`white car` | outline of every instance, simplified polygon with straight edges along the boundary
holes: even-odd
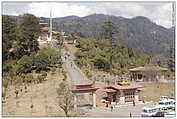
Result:
[[[168,96],[161,96],[160,99],[160,101],[162,101],[166,99],[170,99],[169,98]]]
[[[159,100],[159,105],[175,105],[175,100],[173,99],[164,99],[160,101]]]
[[[152,117],[156,115],[158,111],[159,113],[160,109],[161,108],[154,106],[156,107],[150,108],[148,108],[144,107],[141,114],[142,117]]]
[[[176,116],[176,115],[175,111],[171,111],[171,112],[165,114],[164,117],[169,118],[175,118]]]

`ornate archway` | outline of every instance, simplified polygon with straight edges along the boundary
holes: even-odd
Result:
[[[76,94],[79,93],[90,93],[91,91],[92,95],[92,99],[94,99],[92,101],[93,107],[96,107],[96,90],[100,88],[97,88],[93,87],[93,83],[91,84],[84,84],[74,85],[73,90],[72,88],[72,93],[74,93],[74,108],[77,108],[77,98]]]

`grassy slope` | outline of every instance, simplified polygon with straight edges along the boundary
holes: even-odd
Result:
[[[32,84],[29,86],[28,87],[28,92],[26,93],[24,92],[20,93],[18,98],[16,100],[14,90],[14,86],[9,87],[8,96],[7,102],[3,104],[3,114],[11,113],[14,116],[64,116],[64,114],[62,110],[61,111],[57,105],[57,100],[58,102],[56,88],[58,85],[62,80],[63,76],[60,72],[61,72],[61,69],[57,68],[56,72],[53,76],[50,71],[50,73],[48,73],[47,80],[42,83],[38,84]],[[31,108],[30,107],[33,102],[34,107],[31,114]],[[31,99],[32,96],[32,101]],[[17,102],[18,104],[15,103]]]
[[[172,97],[176,96],[174,95],[175,93],[175,83],[169,82],[171,83],[139,83],[143,86],[145,87],[143,88],[141,93],[140,94],[140,99],[143,99],[143,96],[146,96],[145,100],[148,101],[152,100],[153,101],[159,101],[159,97],[162,96],[167,96]],[[172,95],[173,93],[173,96]]]

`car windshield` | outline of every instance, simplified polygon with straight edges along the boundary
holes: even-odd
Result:
[[[164,105],[164,103],[163,102],[159,102],[160,105]]]
[[[151,113],[156,112],[157,109],[144,109],[143,112],[147,113]]]
[[[167,105],[174,104],[176,102],[170,101],[163,101],[162,103],[162,101],[158,103],[161,105]]]
[[[148,113],[148,110],[144,109],[143,112]]]
[[[151,112],[152,113],[157,111],[157,109],[152,109]]]

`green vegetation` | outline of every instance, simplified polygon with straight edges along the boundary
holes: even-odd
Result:
[[[18,74],[31,72],[32,69],[33,71],[33,57],[29,56],[34,53],[35,53],[39,50],[38,45],[37,38],[40,31],[39,23],[39,19],[33,15],[31,14],[25,14],[21,16],[20,17],[18,21],[18,22],[14,19],[8,16],[4,15],[2,17],[2,30],[3,38],[2,42],[3,52],[3,77],[9,75],[11,78],[17,75]]]
[[[110,71],[110,58],[111,56],[112,55],[112,71],[117,71],[125,69],[132,68],[138,66],[142,66],[146,64],[149,56],[143,53],[134,51],[133,49],[124,47],[124,46],[119,43],[114,42],[112,45],[115,47],[112,49],[111,48],[111,45],[110,41],[106,40],[87,39],[81,38],[77,40],[76,48],[80,48],[75,54],[75,55],[77,58],[75,61],[78,66],[82,68],[83,67],[96,68],[100,70],[107,71],[107,72]],[[109,53],[111,49],[113,54]]]
[[[123,45],[118,42],[116,42],[115,35],[119,33],[119,28],[117,24],[115,24],[111,21],[107,21],[106,23],[105,21],[101,28],[101,33],[102,39],[91,39],[81,38],[77,40],[77,42],[76,47],[80,49],[74,54],[77,58],[75,61],[77,65],[81,68],[83,67],[87,67],[87,69],[85,73],[89,78],[93,75],[89,72],[88,68],[92,69],[96,68],[96,69],[108,72],[115,75],[117,74],[119,75],[123,74],[128,71],[126,70],[137,66],[142,66],[148,63],[149,57],[148,55],[140,52],[134,51],[132,48],[123,46]]]
[[[16,35],[15,36],[16,31],[16,27],[15,20],[10,18],[11,17],[6,16],[2,16],[2,39],[3,37],[2,44],[2,53],[3,53],[2,57],[3,61],[7,60],[8,59],[10,55],[10,51],[9,51],[12,47],[12,43],[15,41]]]
[[[30,55],[30,54],[39,50],[37,40],[39,32],[40,32],[39,19],[33,15],[29,14],[23,14],[25,15],[21,16],[19,21],[18,22],[14,19],[9,17],[10,16],[2,16],[2,26],[3,42],[2,40],[3,48],[3,62],[10,59],[15,60],[19,59],[24,55]]]
[[[52,72],[54,68],[56,70],[53,64],[58,65],[56,64],[61,65],[61,57],[59,53],[53,49],[49,47],[50,48],[45,48],[40,50],[39,49],[37,53],[34,53],[29,56],[25,55],[21,58],[18,60],[7,60],[5,63],[4,67],[6,72],[4,72],[3,79],[3,88],[4,88],[3,92],[3,96],[7,95],[6,94],[6,90],[8,89],[9,84],[12,85],[14,85],[16,88],[14,92],[16,96],[17,99],[21,89],[21,93],[25,85],[25,92],[27,92],[27,85],[32,84],[38,83],[42,83],[46,78],[47,74],[46,71],[52,69]],[[35,77],[32,73],[32,71],[36,71],[41,73],[36,74],[36,76]],[[5,100],[5,97],[4,98]]]
[[[29,84],[36,83],[40,83],[46,79],[47,73],[46,71],[51,70],[53,71],[57,66],[61,67],[61,56],[59,52],[54,49],[50,47],[41,49],[39,49],[37,39],[40,33],[39,18],[38,18],[31,14],[25,14],[21,16],[20,16],[18,20],[16,21],[15,19],[8,16],[2,16],[2,22],[3,42],[2,40],[3,46],[3,69],[2,67],[3,73],[3,96],[5,100],[6,93],[9,86],[10,85],[14,85],[15,89],[13,90],[17,98],[19,94],[19,93],[23,91],[23,87],[24,88],[26,93],[27,91],[27,87]]]
[[[41,49],[36,53],[34,53],[29,56],[25,55],[17,61],[7,61],[5,64],[4,70],[7,71],[4,74],[4,76],[10,76],[12,77],[16,75],[17,74],[21,75],[23,74],[30,73],[34,70],[39,71],[45,71],[50,69],[50,67],[54,67],[57,64],[61,65],[61,57],[60,53],[53,49],[49,47],[50,48],[45,48]],[[46,76],[46,72],[42,72],[43,76]]]
[[[110,21],[105,21],[107,22],[104,22],[101,28],[101,34],[102,38],[109,40],[111,40],[111,43],[114,39],[115,41],[114,35],[117,35],[115,34],[119,33],[119,29],[118,24],[117,26],[114,22]]]

